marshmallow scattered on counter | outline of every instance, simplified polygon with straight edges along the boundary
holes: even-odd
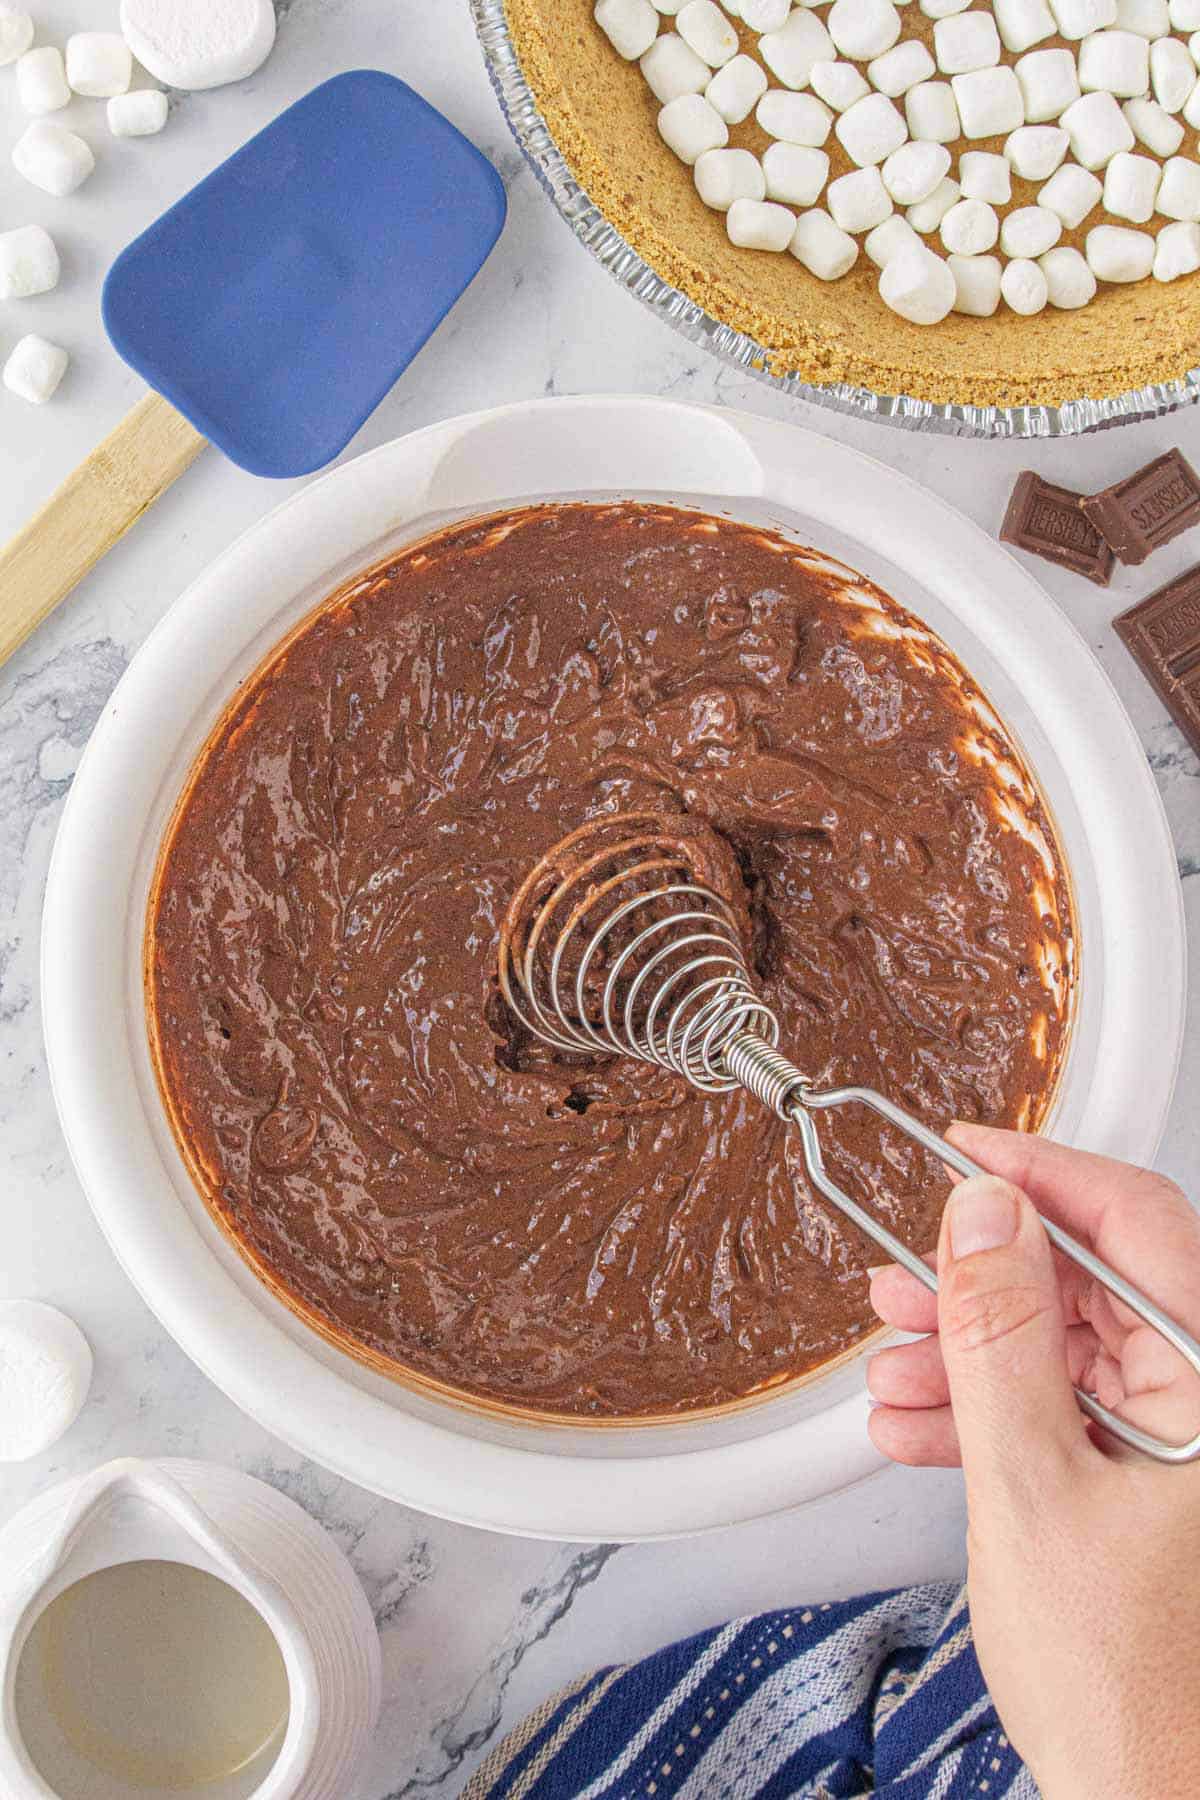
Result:
[[[871,166],[846,173],[829,184],[827,198],[828,209],[837,225],[845,231],[856,234],[872,230],[892,213],[893,205],[878,168]]]
[[[34,23],[30,14],[0,3],[0,67],[14,62],[31,47],[34,37]]]
[[[747,118],[767,89],[767,75],[753,58],[739,54],[714,73],[704,89],[706,99],[728,124],[738,124]]]
[[[1161,282],[1168,282],[1200,269],[1200,224],[1189,222],[1175,222],[1162,227],[1157,235],[1152,275]]]
[[[951,160],[949,151],[937,143],[909,142],[890,155],[881,167],[883,184],[897,206],[907,207],[926,199],[949,172]]]
[[[247,78],[263,63],[274,44],[276,23],[272,0],[160,0],[120,0],[120,29],[135,58],[163,85],[188,89],[204,89]],[[652,29],[641,28],[644,39],[639,48],[620,52],[633,61],[648,48],[657,29],[657,12],[648,0],[598,0],[598,7],[613,7],[627,18],[651,19]]]
[[[701,94],[684,94],[664,105],[658,114],[657,127],[665,143],[685,164],[692,165],[704,151],[727,146],[729,134],[727,124]]]
[[[990,13],[974,10],[937,21],[934,26],[934,47],[938,67],[944,74],[955,75],[993,67],[999,63],[1001,47],[995,21]]]
[[[909,90],[905,97],[905,113],[909,132],[912,139],[946,144],[955,141],[960,134],[960,122],[952,88],[947,81],[927,81]]]
[[[767,190],[763,164],[748,150],[737,148],[719,148],[704,152],[694,164],[694,178],[697,191],[706,205],[716,211],[727,212],[736,199],[763,200]]]
[[[964,198],[984,201],[994,206],[1007,204],[1011,198],[1011,169],[1009,157],[987,152],[975,151],[962,153],[959,159],[959,178]],[[1008,143],[1019,134],[1014,132]]]
[[[1018,78],[1011,67],[999,66],[955,75],[951,80],[964,136],[974,139],[1007,134],[1027,120]]]
[[[41,1453],[57,1441],[75,1421],[87,1396],[93,1373],[92,1352],[79,1328],[63,1312],[39,1302],[27,1300],[13,1303],[0,1312],[0,1461],[22,1461]],[[11,387],[9,372],[22,346],[18,345],[4,370],[4,381]],[[26,338],[22,344],[43,342]]]
[[[1083,255],[1073,247],[1058,245],[1039,257],[1038,262],[1046,281],[1048,302],[1053,307],[1060,310],[1073,310],[1083,307],[1094,297],[1097,287],[1096,278]]]
[[[815,63],[834,59],[835,46],[829,32],[812,11],[799,6],[790,15],[781,30],[761,35],[758,44],[759,53],[769,69],[785,87],[797,89],[807,86]]]
[[[12,163],[18,173],[35,186],[56,197],[64,197],[75,191],[94,172],[95,160],[89,145],[76,134],[48,120],[39,119],[32,122],[12,148]]]
[[[813,90],[834,112],[841,113],[870,92],[870,84],[852,64],[837,60],[821,60],[813,64],[810,76],[810,84]]]
[[[868,233],[864,240],[863,247],[868,257],[880,268],[905,245],[920,244],[920,239],[903,215],[893,213]]]
[[[960,184],[951,177],[946,177],[928,198],[907,209],[905,218],[915,231],[922,234],[929,234],[938,230],[946,214],[961,198]]]
[[[953,311],[971,316],[990,317],[998,310],[1001,293],[1001,264],[999,258],[991,255],[967,256],[952,254],[946,259],[955,281],[956,293]]]
[[[59,110],[69,103],[71,96],[61,52],[54,46],[43,46],[27,51],[16,60],[17,101],[27,114],[37,117]]]
[[[788,248],[795,228],[795,215],[782,205],[774,202],[745,198],[735,200],[726,214],[727,235],[732,243],[740,247],[754,250],[779,252]]]
[[[829,158],[825,151],[816,147],[777,141],[769,146],[762,157],[762,169],[765,180],[766,198],[791,206],[812,207],[820,197],[828,180]]]
[[[67,41],[65,65],[66,78],[69,86],[75,93],[87,97],[107,98],[122,94],[129,88],[132,75],[132,57],[128,46],[119,34],[96,31],[74,33]]]
[[[1138,140],[1162,159],[1175,154],[1184,142],[1184,127],[1155,101],[1142,96],[1126,102],[1121,110]]]
[[[999,237],[1000,223],[995,210],[984,201],[961,199],[949,208],[940,223],[940,234],[943,245],[948,252],[966,256],[978,255],[991,250]]]
[[[867,62],[881,55],[892,47],[900,37],[902,27],[899,13],[891,0],[836,0],[828,15],[828,31],[839,51],[843,56]]]
[[[1069,135],[1059,127],[1043,124],[1020,127],[1009,136],[1005,143],[1004,154],[1012,169],[1022,179],[1033,181],[1046,181],[1062,163],[1069,147]]]
[[[833,116],[830,108],[814,95],[771,89],[760,100],[755,115],[757,123],[772,138],[788,143],[818,147],[824,145],[832,128]]]
[[[1132,130],[1113,95],[1107,92],[1093,92],[1082,96],[1063,112],[1060,122],[1063,129],[1067,131],[1073,156],[1084,168],[1092,170],[1105,167],[1115,154],[1132,149],[1135,141]]]
[[[655,97],[663,104],[686,94],[703,92],[714,78],[707,64],[675,33],[663,33],[640,58],[639,67]]]
[[[31,224],[0,233],[0,299],[26,298],[50,291],[57,286],[60,275],[60,261],[56,247],[49,233],[41,225]]]
[[[940,322],[953,308],[957,293],[955,278],[947,263],[922,244],[903,247],[885,263],[879,278],[879,295],[893,311],[915,324],[930,325]]]
[[[825,209],[815,208],[799,215],[789,247],[791,254],[816,277],[824,281],[834,281],[845,275],[857,260],[858,247],[853,237],[842,230]]]
[[[1096,176],[1073,162],[1060,167],[1038,194],[1038,203],[1056,213],[1067,230],[1075,230],[1102,199],[1102,184]]]
[[[1154,237],[1148,233],[1127,227],[1102,225],[1090,229],[1085,240],[1085,254],[1092,271],[1100,280],[1122,283],[1140,280],[1151,272],[1156,246]]]
[[[1031,260],[1018,258],[1006,263],[1001,275],[1001,295],[1010,309],[1023,316],[1031,316],[1045,309],[1048,298],[1048,283],[1045,275],[1037,263]]]
[[[680,37],[712,68],[720,68],[738,54],[738,39],[736,31],[714,0],[687,0],[676,15],[675,28]]]
[[[1022,97],[1025,123],[1043,123],[1057,119],[1070,104],[1079,99],[1081,94],[1075,58],[1070,51],[1063,49],[1050,49],[1027,53],[1016,62],[1015,71]]]
[[[927,48],[918,40],[911,39],[900,43],[869,62],[866,73],[876,90],[895,100],[936,73],[936,65]]]
[[[834,127],[835,133],[851,160],[862,167],[879,164],[906,141],[908,134],[904,120],[892,101],[882,94],[872,93],[857,102],[840,115]]]
[[[1045,0],[994,0],[994,15],[999,34],[1005,48],[1015,55],[1019,55],[1036,44],[1055,34],[1057,26]]]
[[[110,99],[107,103],[107,118],[110,131],[115,137],[136,137],[152,135],[162,130],[168,115],[167,95],[158,89],[139,89]]]
[[[1149,221],[1155,209],[1155,201],[1163,171],[1159,163],[1151,158],[1128,152],[1122,152],[1115,155],[1106,168],[1103,189],[1103,206],[1110,215],[1137,224]]]

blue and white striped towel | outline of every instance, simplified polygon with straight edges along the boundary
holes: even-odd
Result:
[[[497,1748],[463,1791],[462,1800],[830,1800],[872,1795],[900,1800],[1037,1800],[1037,1787],[1002,1731],[975,1658],[964,1589],[946,1584],[869,1595],[846,1602],[777,1611],[704,1632],[631,1665],[592,1673],[548,1700]]]

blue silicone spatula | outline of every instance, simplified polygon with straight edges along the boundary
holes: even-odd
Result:
[[[0,554],[0,663],[9,655],[208,443],[258,476],[293,477],[332,461],[372,412],[477,272],[500,234],[506,208],[503,186],[491,164],[444,117],[401,81],[380,71],[360,70],[333,77],[295,103],[154,222],[117,258],[105,282],[101,311],[115,349],[153,389]]]

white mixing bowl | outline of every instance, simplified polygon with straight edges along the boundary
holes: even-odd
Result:
[[[534,499],[622,496],[700,507],[783,531],[859,568],[925,619],[964,660],[1020,741],[1053,810],[1073,877],[1081,951],[1076,1021],[1053,1124],[1061,1140],[1144,1161],[1153,1155],[1171,1094],[1183,1027],[1184,943],[1179,883],[1164,815],[1140,745],[1102,669],[1035,582],[992,538],[894,471],[803,429],[655,399],[595,397],[523,404],[448,422],[383,447],[315,481],[242,537],[178,601],[136,657],[101,718],[77,774],[56,845],[46,897],[42,981],[50,1070],[66,1138],[84,1188],[118,1258],[165,1327],[231,1399],[298,1450],[381,1495],[478,1526],[557,1538],[629,1540],[701,1530],[781,1510],[848,1484],[878,1465],[867,1439],[861,1359],[755,1406],[707,1420],[605,1429],[508,1421],[412,1393],[323,1342],[262,1286],[212,1220],[186,1172],[160,1102],[147,1044],[141,957],[145,907],[159,841],[191,762],[233,690],[295,622],[356,569],[456,518]]]

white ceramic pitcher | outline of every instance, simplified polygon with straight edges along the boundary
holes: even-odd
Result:
[[[288,1719],[283,1741],[266,1772],[251,1769],[204,1788],[206,1800],[351,1800],[352,1778],[375,1726],[380,1696],[380,1651],[377,1631],[361,1585],[333,1540],[294,1502],[264,1483],[217,1465],[182,1460],[146,1461],[124,1459],[57,1486],[26,1506],[0,1533],[0,1791],[7,1800],[56,1800],[22,1742],[15,1697],[17,1668],[27,1639],[40,1615],[60,1593],[97,1570],[136,1560],[183,1562],[223,1580],[258,1611],[279,1645],[289,1685]]]

